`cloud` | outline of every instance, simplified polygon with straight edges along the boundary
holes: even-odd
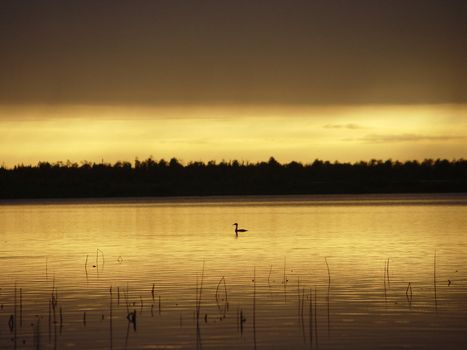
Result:
[[[358,140],[368,143],[389,143],[412,142],[430,141],[435,142],[442,142],[456,140],[463,140],[467,139],[467,136],[451,135],[423,135],[417,134],[406,133],[402,134],[369,134]]]
[[[357,124],[352,123],[348,123],[346,124],[327,124],[323,127],[325,128],[330,129],[364,129],[364,127]]]
[[[232,104],[237,105],[297,105],[301,106],[466,103],[465,74],[467,70],[466,47],[463,43],[465,0],[435,1],[431,0],[393,1],[358,0],[352,1],[209,0],[201,1],[141,1],[91,0],[69,1],[45,0],[35,1],[1,0],[0,104],[7,105],[136,105],[163,106]]]

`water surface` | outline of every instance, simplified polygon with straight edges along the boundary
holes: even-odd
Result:
[[[284,349],[324,349],[465,348],[467,324],[467,196],[460,195],[374,196],[321,196],[203,198],[5,202],[0,205],[0,349],[85,349]],[[236,238],[232,225],[235,221],[250,230]]]

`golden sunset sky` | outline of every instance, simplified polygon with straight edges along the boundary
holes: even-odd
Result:
[[[383,159],[465,158],[467,154],[467,46],[465,40],[467,29],[466,2],[459,0],[376,1],[372,0],[268,1],[243,0],[229,1],[109,1],[45,1],[1,0],[0,5],[0,164],[8,165],[46,161],[109,161],[176,157],[185,162],[196,160],[265,160],[271,156],[283,162],[294,160],[311,163],[315,158],[344,161]]]

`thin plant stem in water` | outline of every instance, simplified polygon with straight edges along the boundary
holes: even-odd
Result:
[[[255,350],[257,346],[256,337],[256,267],[254,267],[253,288],[253,334],[254,348]]]
[[[304,343],[306,343],[305,327],[304,316],[304,312],[305,294],[305,290],[303,287],[301,295],[301,306],[300,317],[301,329],[303,337]]]
[[[412,299],[412,291],[411,282],[409,282],[406,290],[406,297],[410,307],[411,307]]]
[[[312,297],[313,297],[312,293],[312,289],[310,287],[309,292],[309,330],[310,344],[310,348],[312,348],[313,344],[313,301]]]
[[[325,259],[325,263],[327,268],[328,278],[328,285],[332,284],[331,283],[331,277],[329,265],[327,261],[327,257],[323,258]]]
[[[272,270],[272,265],[270,265],[270,268],[268,276],[268,286],[270,286],[270,278]]]
[[[60,321],[59,326],[60,334],[62,333],[63,325],[63,315],[62,308],[60,305],[59,311]]]
[[[330,333],[330,297],[331,279],[331,275],[329,265],[327,261],[327,259],[325,256],[325,261],[327,269],[328,275],[328,279],[327,298],[327,321],[328,337]]]
[[[113,310],[112,285],[109,290],[110,304],[109,309],[109,329],[110,345],[110,349],[112,350],[113,348],[113,323],[112,325],[113,319]]]
[[[384,297],[386,303],[387,301],[387,289],[386,285],[387,277],[386,279],[387,267],[387,260],[385,260],[384,273],[383,279],[384,285]]]
[[[104,254],[103,251],[98,248],[97,247],[96,254],[96,265],[97,273],[102,272],[104,268],[105,262]],[[100,270],[99,269],[99,256],[101,256],[102,264],[102,266]]]
[[[22,328],[22,316],[23,312],[22,297],[22,288],[19,289],[20,306],[20,318],[19,316],[20,322],[20,328]]]
[[[288,301],[287,300],[287,283],[288,281],[286,273],[286,257],[284,257],[284,261],[283,276],[283,280],[282,282],[284,286],[284,302]]]
[[[388,290],[390,287],[390,283],[389,268],[390,258],[387,258],[386,271],[386,275],[388,286]]]
[[[298,307],[298,311],[297,313],[299,325],[300,325],[301,320],[300,316],[301,304],[301,297],[300,280],[300,276],[298,276],[297,285],[297,293]]]
[[[223,320],[226,316],[226,314],[228,310],[228,297],[226,284],[224,275],[219,281],[216,288],[216,295],[215,293],[217,307],[220,314],[220,320]],[[223,283],[224,288],[223,298],[220,294],[219,290],[221,283]]]
[[[51,342],[51,301],[49,298],[48,311],[48,337],[49,345]]]
[[[17,286],[15,281],[14,290],[14,317],[13,321],[14,333],[14,347],[16,350],[17,340]]]
[[[318,349],[318,330],[317,313],[317,290],[315,286],[314,301],[314,306],[315,304],[314,313],[314,318],[315,336],[315,344]]]
[[[437,293],[436,276],[436,262],[437,258],[436,251],[435,249],[434,256],[434,263],[433,276],[434,294],[435,307],[435,311],[437,311]]]

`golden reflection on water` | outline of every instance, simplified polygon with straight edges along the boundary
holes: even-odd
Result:
[[[378,348],[408,346],[434,348],[447,344],[452,348],[463,348],[467,306],[467,224],[465,196],[443,196],[294,197],[89,201],[4,203],[0,208],[0,274],[2,281],[0,292],[0,348],[6,348],[26,342],[28,347],[39,342],[43,348],[65,347],[106,349],[133,348],[247,348],[253,346],[279,349],[289,345],[295,348]],[[16,338],[8,327],[10,316],[15,314],[14,286],[22,292],[22,313],[25,326],[17,329]],[[60,307],[63,311],[62,321],[48,323],[50,313],[48,304],[53,290],[57,293]],[[196,323],[196,302],[202,279],[200,318]],[[234,221],[249,230],[236,238],[233,225]],[[136,331],[127,317],[134,309],[137,316]],[[37,340],[37,324],[41,325],[42,338]],[[436,250],[436,275],[433,267]],[[54,330],[59,323],[63,332]],[[201,279],[203,263],[206,271]]]

